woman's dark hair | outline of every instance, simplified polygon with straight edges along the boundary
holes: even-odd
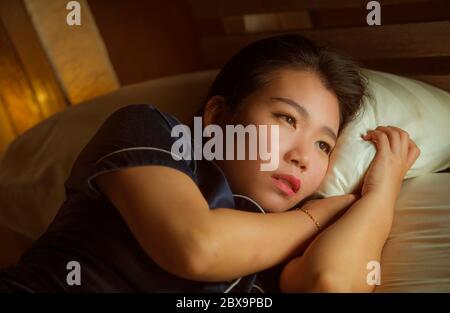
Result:
[[[252,43],[241,50],[228,61],[218,74],[209,91],[206,100],[216,95],[221,95],[225,100],[228,112],[235,112],[245,98],[269,82],[273,72],[282,69],[294,69],[311,71],[319,75],[326,88],[334,92],[339,102],[340,110],[340,130],[347,125],[349,121],[353,120],[362,107],[364,96],[368,96],[366,85],[367,81],[360,71],[360,67],[349,57],[325,46],[319,46],[299,34],[288,34],[266,38]],[[198,114],[203,116],[204,106]]]

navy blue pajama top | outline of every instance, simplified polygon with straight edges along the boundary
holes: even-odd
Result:
[[[263,209],[253,200],[240,195],[233,194],[223,173],[215,163],[207,160],[187,160],[174,158],[171,154],[171,148],[176,139],[171,136],[172,127],[180,123],[174,117],[146,104],[137,104],[120,108],[109,116],[79,155],[65,184],[66,200],[45,233],[23,254],[18,264],[0,271],[0,291],[59,292],[249,292],[279,292],[278,279],[284,263],[265,271],[228,281],[213,283],[188,280],[169,273],[156,264],[142,249],[117,210],[95,184],[94,178],[102,173],[130,167],[149,165],[159,165],[171,167],[181,171],[190,176],[197,185],[208,202],[210,209],[224,207],[263,213]],[[67,266],[70,261],[77,261],[80,266],[80,284],[69,285],[66,279],[70,271]],[[238,241],[235,249],[239,251]]]

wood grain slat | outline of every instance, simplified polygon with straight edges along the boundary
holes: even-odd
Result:
[[[366,18],[368,10],[357,8],[347,8],[329,9],[313,11],[299,11],[279,12],[237,15],[216,18],[198,19],[194,21],[197,32],[200,36],[208,36],[252,32],[246,29],[244,20],[265,16],[279,19],[281,23],[277,23],[271,28],[266,28],[265,31],[283,31],[290,30],[336,28],[349,27],[367,26]],[[422,2],[383,6],[381,13],[381,21],[382,25],[387,25],[407,23],[442,21],[446,21],[450,20],[450,0],[437,0],[430,2]],[[224,26],[230,25],[230,27],[224,29]]]
[[[309,29],[313,27],[310,15],[308,11],[298,11],[294,12],[287,12],[272,14],[258,14],[246,15],[244,16],[245,32],[249,33],[253,32],[276,31],[285,31],[292,30]]]
[[[219,18],[227,16],[251,14],[283,12],[297,10],[321,10],[330,9],[353,8],[366,8],[367,1],[355,0],[341,0],[337,1],[323,0],[217,0],[213,1],[209,0],[189,0],[191,5],[192,12],[195,19],[208,18]],[[430,3],[434,0],[379,0],[381,6],[385,6],[425,2]]]
[[[450,74],[446,75],[413,75],[408,77],[425,82],[435,86],[447,91],[448,92],[450,92]]]
[[[450,74],[450,56],[445,57],[437,57],[415,58],[391,58],[372,60],[360,60],[361,65],[365,67],[377,70],[406,75],[438,75],[436,76]]]
[[[438,22],[412,23],[395,25],[373,26],[302,31],[301,34],[320,44],[326,44],[351,55],[357,60],[366,59],[405,58],[438,57],[450,56],[450,21],[440,21]],[[228,36],[207,36],[201,39],[201,44],[204,56],[205,67],[209,68],[220,67],[235,53],[249,43],[267,37],[279,34],[280,33],[263,33]]]
[[[89,0],[88,3],[96,24],[106,48],[113,67],[122,86],[156,78],[201,70],[201,53],[197,34],[194,28],[194,21],[191,15],[189,3],[185,0],[155,1],[142,0],[110,1]],[[211,31],[223,29],[221,21],[220,23],[201,25]]]
[[[381,8],[381,24],[386,25],[406,23],[441,21],[450,20],[450,1],[446,0],[440,0],[440,1],[412,3],[405,5],[397,5],[385,6]],[[343,9],[337,9],[312,11],[311,16],[314,24],[314,28],[319,29],[321,28],[367,26],[366,18],[368,11],[357,8],[347,8]]]

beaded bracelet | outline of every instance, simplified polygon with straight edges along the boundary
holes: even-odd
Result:
[[[311,219],[315,224],[319,231],[321,231],[321,227],[317,220],[312,216],[306,208],[299,208],[299,210],[300,210],[310,217]]]

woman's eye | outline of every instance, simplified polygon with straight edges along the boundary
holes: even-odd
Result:
[[[329,144],[323,141],[320,141],[319,143],[320,149],[322,149],[328,156],[331,152],[331,148]]]
[[[285,114],[275,114],[276,117],[282,119],[288,123],[290,125],[295,127],[296,121],[297,120],[293,117],[289,115]]]

